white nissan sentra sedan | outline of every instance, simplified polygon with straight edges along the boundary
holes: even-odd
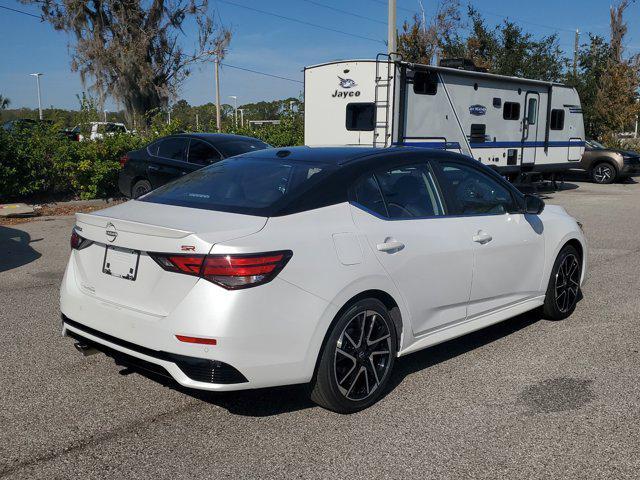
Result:
[[[586,241],[578,223],[559,206],[546,206],[537,196],[523,195],[497,174],[473,159],[452,153],[408,147],[383,149],[295,147],[260,151],[227,159],[184,177],[135,200],[90,214],[79,214],[71,236],[72,253],[61,287],[62,333],[76,340],[76,347],[85,353],[102,351],[126,363],[169,376],[183,386],[219,392],[309,382],[312,400],[336,412],[353,412],[371,405],[383,395],[396,358],[540,307],[542,317],[557,320],[567,318],[575,309],[586,270]]]

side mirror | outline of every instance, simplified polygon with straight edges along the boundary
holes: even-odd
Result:
[[[536,196],[530,194],[526,194],[524,201],[525,204],[524,209],[524,213],[527,214],[539,215],[544,209],[545,204],[543,200]]]

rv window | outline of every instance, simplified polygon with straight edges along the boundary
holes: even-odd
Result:
[[[516,102],[504,102],[503,113],[503,119],[508,120],[519,120],[520,116],[520,104]]]
[[[478,143],[485,142],[486,138],[486,124],[472,124],[470,134],[470,143]]]
[[[535,125],[535,124],[537,120],[537,99],[535,98],[529,98],[528,102],[527,111],[527,121],[529,125]]]
[[[564,130],[564,123],[565,113],[563,109],[553,109],[551,113],[550,126],[550,130]]]
[[[414,73],[413,86],[413,90],[415,94],[430,95],[437,95],[438,82],[437,73],[430,71],[417,71]]]
[[[375,124],[375,103],[349,103],[346,107],[346,129],[350,131],[373,131]]]

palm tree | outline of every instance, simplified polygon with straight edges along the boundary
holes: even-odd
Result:
[[[1,95],[0,96],[0,110],[3,110],[7,108],[10,104],[10,100],[7,98]]]

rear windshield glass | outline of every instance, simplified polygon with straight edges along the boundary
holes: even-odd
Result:
[[[261,141],[255,140],[256,141],[248,140],[232,140],[227,142],[216,143],[215,146],[223,153],[224,157],[229,157],[264,149],[271,148],[271,146]]]
[[[138,200],[148,202],[261,216],[271,216],[290,201],[297,198],[327,175],[334,167],[323,164],[240,156],[221,161],[192,173],[155,190]]]

